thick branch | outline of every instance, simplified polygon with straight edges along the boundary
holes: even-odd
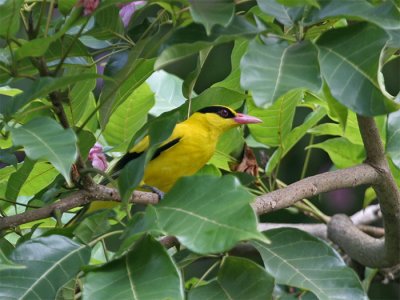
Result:
[[[0,218],[0,230],[17,226],[25,223],[50,217],[57,211],[61,212],[65,212],[73,208],[87,204],[93,201],[120,201],[119,192],[115,189],[100,185],[94,185],[89,188],[89,190],[81,190],[57,202],[47,206],[33,210],[30,210],[23,213],[7,217]],[[158,203],[158,195],[148,192],[134,191],[131,202],[145,204],[154,204]]]
[[[389,267],[400,263],[400,192],[391,173],[385,156],[383,147],[379,133],[373,118],[358,116],[358,121],[360,129],[367,155],[367,162],[377,170],[378,178],[372,184],[379,200],[384,222],[385,236],[385,240],[371,238],[356,228],[348,218],[342,215],[334,216],[328,226],[328,234],[329,238],[341,247],[354,259],[364,265],[372,267]]]
[[[370,185],[378,180],[379,175],[374,168],[367,164],[363,164],[358,166],[315,175],[296,182],[284,188],[257,197],[255,202],[253,203],[253,207],[259,215],[291,206],[298,201],[326,192],[338,189],[353,187],[366,184]]]

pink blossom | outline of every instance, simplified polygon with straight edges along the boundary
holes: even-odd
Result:
[[[79,0],[77,5],[79,6],[83,6],[84,10],[84,15],[86,16],[91,14],[95,11],[98,6],[100,2],[100,0]]]
[[[138,6],[146,4],[146,1],[133,1],[126,4],[122,5],[119,13],[120,16],[124,25],[124,27],[127,27],[129,23],[132,16],[137,9],[137,5]]]
[[[108,165],[107,162],[105,154],[103,152],[103,148],[101,144],[99,143],[95,143],[95,145],[90,149],[88,159],[92,162],[92,166],[97,169],[104,171],[106,170]]]

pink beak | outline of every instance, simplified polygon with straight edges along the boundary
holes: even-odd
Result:
[[[260,123],[264,122],[261,119],[248,115],[240,113],[237,113],[235,117],[233,118],[236,123],[243,124],[251,124]]]

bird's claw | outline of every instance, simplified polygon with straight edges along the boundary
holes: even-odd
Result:
[[[149,190],[154,193],[158,195],[160,201],[161,200],[164,198],[165,194],[164,192],[157,188],[153,186],[147,185],[143,185],[139,187],[141,187],[141,188]]]

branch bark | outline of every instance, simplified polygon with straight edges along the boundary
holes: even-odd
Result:
[[[379,176],[375,168],[367,164],[362,164],[354,167],[323,173],[303,179],[287,186],[287,187],[280,189],[274,191],[257,197],[255,202],[253,203],[253,207],[257,214],[259,215],[274,211],[291,206],[298,201],[326,192],[338,189],[353,187],[361,185],[368,185],[372,184],[378,180]]]
[[[373,118],[358,116],[358,121],[367,156],[366,162],[376,170],[378,177],[372,184],[379,200],[384,223],[385,235],[385,239],[375,239],[358,230],[347,216],[341,215],[334,216],[328,224],[328,237],[342,248],[350,257],[364,265],[371,267],[390,267],[400,263],[400,192],[390,171],[384,152],[384,150],[379,133]]]
[[[48,206],[32,210],[27,211],[23,213],[7,217],[0,218],[0,230],[9,228],[33,221],[47,218],[53,216],[56,211],[65,212],[73,208],[85,205],[93,201],[120,201],[120,197],[118,192],[116,189],[100,185],[93,185],[87,190],[80,190]],[[130,201],[134,203],[147,204],[157,204],[159,200],[157,195],[153,193],[138,191],[135,190]]]

